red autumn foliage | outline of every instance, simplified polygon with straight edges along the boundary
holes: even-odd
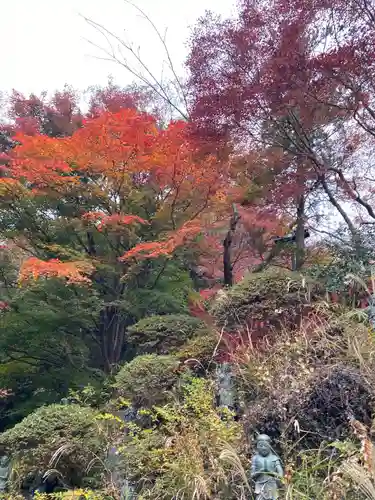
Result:
[[[44,92],[40,97],[32,94],[28,97],[14,90],[9,100],[9,107],[8,116],[11,121],[11,125],[9,127],[12,132],[20,132],[29,135],[43,134],[55,137],[59,137],[70,135],[80,126],[82,119],[82,115],[79,109],[78,100],[78,95],[72,88],[66,87],[63,91],[57,92],[49,99]]]
[[[106,87],[93,88],[90,96],[88,116],[91,117],[96,117],[105,112],[117,113],[122,109],[138,109],[144,98],[142,92],[128,88],[121,88],[110,81]]]
[[[14,89],[8,100],[7,116],[9,123],[2,126],[1,130],[10,136],[16,133],[22,133],[28,135],[42,134],[51,137],[59,137],[70,136],[80,127],[85,116],[80,107],[81,94],[66,85],[62,91],[56,91],[50,98],[45,91],[39,96],[33,94],[26,96]],[[86,117],[95,117],[105,112],[116,113],[122,109],[136,109],[144,98],[141,91],[131,88],[122,88],[109,81],[106,87],[94,87],[89,90],[89,109]]]
[[[9,309],[9,304],[5,301],[0,301],[0,311],[5,311]]]
[[[314,215],[317,196],[333,205],[354,234],[354,224],[341,202],[354,201],[361,210],[361,215],[375,219],[372,203],[374,190],[366,179],[370,177],[371,164],[368,153],[374,146],[373,119],[374,57],[374,10],[368,2],[316,1],[297,0],[287,3],[281,0],[267,3],[267,8],[253,0],[241,0],[238,5],[238,18],[223,20],[209,13],[198,23],[191,41],[191,51],[188,63],[191,72],[189,84],[193,103],[191,116],[197,132],[215,143],[224,139],[234,141],[238,149],[251,151],[251,157],[244,162],[246,178],[255,182],[270,204],[287,207],[302,202],[305,220],[308,216],[307,204]]]

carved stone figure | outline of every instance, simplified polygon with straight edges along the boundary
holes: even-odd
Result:
[[[252,458],[251,471],[251,478],[255,483],[255,496],[256,500],[277,500],[279,497],[279,488],[281,485],[281,480],[284,474],[280,458],[274,453],[271,444],[270,436],[264,434],[257,436],[256,453]]]
[[[6,455],[4,455],[0,457],[0,492],[5,492],[7,487],[7,484],[10,472],[10,459],[11,458]]]
[[[234,405],[234,387],[232,373],[230,363],[224,362],[218,366],[217,372],[218,394],[219,406],[228,408],[233,411]]]
[[[365,310],[365,311],[367,314],[369,322],[374,330],[375,328],[375,296],[373,295],[371,295],[368,300],[368,306]]]

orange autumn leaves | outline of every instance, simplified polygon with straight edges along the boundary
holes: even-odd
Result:
[[[31,257],[25,261],[21,268],[19,276],[19,283],[20,285],[31,280],[36,280],[42,276],[46,278],[61,278],[66,279],[67,284],[89,284],[91,280],[87,277],[93,270],[93,266],[86,262],[62,262],[58,259],[52,259],[46,262],[35,257]]]
[[[155,258],[161,256],[171,256],[176,249],[177,248],[193,240],[198,235],[202,228],[201,224],[196,220],[189,221],[182,225],[180,229],[171,234],[169,238],[163,241],[147,242],[138,244],[120,258],[120,261],[126,261],[135,257],[139,259],[144,258]]]
[[[93,223],[99,232],[103,231],[103,229],[108,227],[115,228],[120,228],[125,225],[128,225],[134,223],[145,224],[143,225],[149,224],[147,221],[136,215],[129,215],[117,214],[107,215],[103,212],[99,211],[97,212],[88,212],[82,215],[82,220]]]
[[[45,135],[37,135],[29,136],[23,133],[16,134],[14,138],[19,144],[12,153],[11,175],[15,178],[29,182],[37,192],[47,187],[61,193],[65,193],[74,186],[80,186],[80,176],[87,176],[100,175],[113,183],[112,187],[116,189],[116,180],[120,183],[126,173],[136,172],[145,167],[145,162],[153,155],[152,147],[157,136],[157,129],[153,118],[145,114],[140,114],[133,110],[123,110],[117,113],[104,113],[96,118],[87,120],[72,136],[59,138],[52,138]]]
[[[171,255],[176,248],[195,238],[203,228],[205,214],[226,203],[225,185],[226,173],[213,158],[200,155],[198,147],[190,140],[185,122],[172,122],[166,130],[159,129],[154,118],[147,114],[124,108],[117,113],[104,113],[97,117],[88,120],[70,137],[53,138],[42,135],[17,134],[14,139],[19,143],[12,152],[10,166],[6,177],[0,178],[0,193],[7,189],[9,193],[22,186],[22,195],[63,199],[72,197],[98,201],[98,207],[91,211],[82,210],[80,221],[81,227],[89,225],[99,232],[118,233],[131,227],[133,232],[140,226],[150,225],[155,218],[162,221],[165,227],[164,235],[157,241],[142,241],[118,258],[123,262],[132,259],[152,258]],[[84,265],[80,262],[63,262],[57,259],[47,261],[39,260],[34,257],[25,262],[20,275],[21,282],[40,277],[66,277],[68,283],[88,283],[90,274],[93,270],[94,262]],[[126,211],[124,200],[134,191],[146,186],[153,191],[158,208],[149,220]]]
[[[188,188],[204,186],[203,192],[210,188],[210,193],[217,189],[217,183],[220,177],[216,164],[212,158],[197,161],[193,158],[198,152],[187,136],[187,125],[183,122],[172,122],[166,130],[159,130],[152,116],[134,110],[124,109],[117,113],[104,113],[97,118],[89,119],[71,137],[53,138],[43,135],[28,136],[24,134],[18,134],[13,138],[21,144],[13,150],[11,172],[13,178],[26,180],[38,191],[46,187],[62,192],[67,192],[73,185],[80,186],[80,176],[101,176],[114,192],[120,190],[125,178],[132,174],[139,174],[153,179],[159,187],[166,189],[166,196],[171,188],[181,191]]]

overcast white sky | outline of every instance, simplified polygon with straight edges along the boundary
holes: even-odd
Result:
[[[59,89],[66,83],[70,84],[79,89],[85,89],[90,85],[105,84],[110,73],[118,84],[130,84],[131,78],[124,69],[108,62],[98,60],[99,51],[90,45],[85,39],[101,44],[106,43],[94,30],[85,23],[80,14],[93,19],[122,36],[126,33],[126,38],[141,48],[141,54],[149,65],[160,74],[163,58],[160,45],[147,22],[130,6],[122,0],[26,0],[9,1],[1,0],[1,14],[0,45],[2,49],[0,53],[0,91],[8,91],[14,88],[25,93]],[[162,32],[168,28],[167,39],[174,62],[181,67],[187,54],[186,41],[189,35],[189,29],[206,10],[210,10],[227,15],[233,10],[233,0],[190,0],[183,2],[172,0],[132,0],[145,11]]]

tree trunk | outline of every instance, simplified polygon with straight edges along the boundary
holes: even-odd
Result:
[[[319,179],[324,190],[327,195],[330,202],[337,210],[340,214],[344,220],[351,234],[353,245],[359,257],[361,254],[361,241],[360,234],[358,230],[355,226],[351,219],[337,199],[335,197],[329,187],[323,174]]]
[[[100,312],[99,338],[103,362],[103,368],[106,373],[111,373],[114,366],[120,362],[121,356],[125,341],[126,322],[115,306],[108,306]]]
[[[231,250],[233,239],[234,234],[240,217],[236,209],[233,205],[233,212],[232,216],[230,220],[230,227],[224,240],[223,245],[224,250],[223,253],[224,279],[224,285],[230,287],[233,285],[233,266],[231,256]]]
[[[336,209],[340,214],[344,220],[348,227],[352,235],[354,241],[358,241],[359,237],[358,232],[350,218],[339,202],[336,199],[329,187],[323,174],[319,179],[324,190],[327,195],[330,202]]]
[[[295,237],[296,236],[295,244],[296,242],[296,247],[293,260],[292,270],[297,271],[301,269],[303,265],[305,257],[305,204],[305,200],[302,194],[297,201],[297,221]]]

